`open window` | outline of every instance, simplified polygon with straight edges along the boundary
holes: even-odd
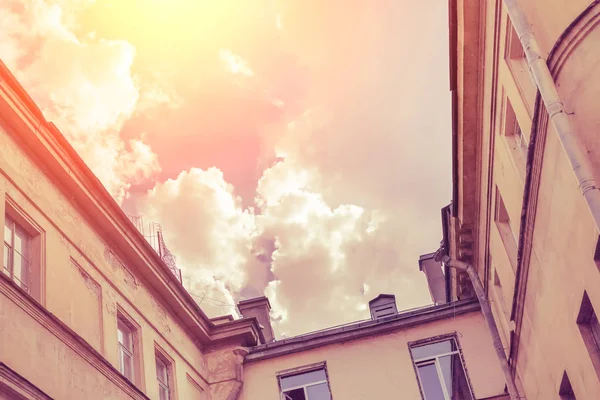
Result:
[[[422,342],[410,345],[410,349],[416,371],[419,384],[425,400],[433,399],[438,400],[474,400],[466,373],[463,360],[455,337],[451,336],[438,340],[427,340]]]
[[[331,394],[325,364],[320,362],[320,364],[301,368],[291,371],[283,372],[278,375],[281,396],[281,400],[331,400]]]

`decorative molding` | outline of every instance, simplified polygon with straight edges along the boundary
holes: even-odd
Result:
[[[81,337],[55,316],[49,312],[29,295],[16,286],[12,281],[0,274],[0,293],[19,307],[48,331],[96,369],[125,393],[134,399],[148,399],[142,391],[141,391],[130,382],[98,352]]]
[[[14,398],[17,400],[51,400],[53,399],[26,379],[14,371],[5,364],[0,361],[0,396],[2,395],[11,396],[7,398]]]

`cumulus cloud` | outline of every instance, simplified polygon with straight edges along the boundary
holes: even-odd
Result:
[[[365,209],[350,203],[331,207],[319,193],[311,191],[310,187],[315,171],[307,171],[289,159],[284,159],[265,171],[258,185],[256,203],[260,209],[243,208],[241,200],[234,195],[233,187],[225,182],[220,171],[193,169],[153,188],[140,203],[142,214],[161,223],[166,240],[172,252],[177,255],[178,265],[183,271],[186,286],[211,316],[233,311],[233,305],[248,293],[255,295],[267,294],[272,302],[275,328],[279,335],[291,335],[366,316],[366,302],[380,292],[397,292],[400,288],[402,304],[419,305],[425,301],[426,288],[414,282],[419,273],[414,259],[410,257],[408,262],[395,245],[397,231],[386,226],[389,218],[382,211]]]
[[[122,201],[130,185],[148,178],[159,170],[157,157],[139,136],[126,144],[119,136],[120,130],[126,120],[133,114],[140,99],[140,87],[136,84],[131,70],[136,50],[127,42],[120,40],[106,40],[89,35],[79,38],[73,31],[73,13],[92,2],[75,0],[69,1],[65,0],[51,3],[40,0],[29,0],[25,2],[5,0],[0,5],[0,24],[3,30],[0,40],[0,57],[16,76],[41,109],[47,119],[55,123],[118,202]]]
[[[395,293],[400,309],[429,303],[425,280],[417,267],[418,255],[434,250],[441,234],[438,211],[450,198],[450,134],[449,104],[445,67],[446,8],[442,1],[439,7],[406,1],[357,2],[353,8],[343,1],[292,0],[276,1],[264,9],[254,5],[249,9],[218,5],[203,16],[210,22],[216,14],[223,23],[200,24],[188,15],[181,24],[161,20],[163,24],[185,34],[186,52],[201,56],[184,58],[190,65],[132,71],[137,49],[125,41],[75,35],[73,6],[83,7],[88,1],[62,0],[53,2],[4,0],[0,4],[0,26],[10,34],[0,37],[0,55],[49,118],[54,121],[118,201],[126,197],[131,185],[148,179],[159,170],[160,145],[152,149],[141,134],[126,142],[118,135],[125,122],[138,114],[159,116],[162,108],[187,107],[188,118],[163,144],[179,134],[187,147],[193,137],[205,135],[208,148],[217,132],[227,132],[229,147],[249,132],[260,136],[262,155],[246,164],[260,166],[255,198],[240,199],[219,168],[189,168],[199,164],[194,158],[183,171],[136,198],[136,212],[161,224],[166,241],[184,275],[184,284],[210,316],[235,312],[234,303],[243,298],[266,294],[272,299],[274,327],[281,337],[367,317],[366,303],[381,292]],[[170,84],[169,69],[181,72],[187,98],[179,97]],[[247,148],[236,154],[221,154],[222,165],[247,154]],[[139,47],[154,55],[154,41],[139,40]],[[275,105],[278,112],[259,112],[254,103]],[[165,42],[156,54],[179,54]],[[201,46],[203,37],[216,38],[207,50]],[[418,43],[409,36],[418,31],[421,37]],[[431,23],[428,30],[419,26],[424,20]],[[196,26],[203,35],[186,32]],[[228,32],[225,22],[233,24]],[[222,71],[211,70],[217,64]]]

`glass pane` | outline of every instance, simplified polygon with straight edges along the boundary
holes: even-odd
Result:
[[[5,214],[4,234],[4,241],[7,243],[12,245],[12,228],[14,225],[12,219],[6,215]]]
[[[13,254],[13,274],[14,280],[26,289],[28,285],[29,267],[29,262],[24,258],[16,251]]]
[[[323,383],[307,387],[306,390],[308,396],[308,400],[331,400],[329,389],[327,383]]]
[[[423,365],[417,367],[418,371],[419,378],[422,390],[424,394],[425,400],[445,400],[441,383],[439,379],[436,367],[434,363]]]
[[[127,325],[121,321],[119,319],[118,326],[118,340],[120,344],[124,346],[127,350],[132,351],[132,344],[131,331]]]
[[[285,377],[280,379],[282,389],[292,388],[308,384],[322,381],[326,381],[326,375],[324,369],[312,371],[306,373],[290,376]]]
[[[421,346],[411,347],[411,351],[414,359],[417,360],[428,358],[455,350],[454,340],[450,339],[445,341],[433,343]]]
[[[29,257],[28,251],[29,237],[28,233],[21,228],[17,225],[15,225],[14,243],[13,246],[14,250],[20,253],[24,257],[28,259]]]
[[[4,255],[3,262],[4,272],[8,274],[10,274],[10,258],[11,250],[9,246],[5,243],[4,246]]]
[[[442,357],[439,360],[440,365],[444,379],[444,383],[451,400],[472,400],[470,391],[462,363],[459,354],[455,354]]]
[[[131,381],[133,380],[133,360],[131,356],[127,354],[121,349],[120,351],[121,363],[120,361],[121,370],[122,374]]]
[[[156,368],[157,378],[161,383],[166,384],[168,383],[167,368],[166,364],[160,359],[161,358],[156,357]]]
[[[304,393],[304,388],[299,388],[301,389],[296,389],[284,392],[284,400],[307,400]]]

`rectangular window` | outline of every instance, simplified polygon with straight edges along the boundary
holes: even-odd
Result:
[[[170,384],[170,366],[162,357],[157,354],[155,358],[156,370],[158,386],[159,394],[159,400],[167,400],[171,399]]]
[[[577,323],[585,345],[589,353],[597,375],[600,379],[600,324],[596,313],[587,293],[584,291],[583,297],[577,319]]]
[[[318,367],[320,368],[306,370],[302,372],[279,376],[279,381],[281,392],[281,400],[331,400],[331,396],[325,366]]]
[[[516,271],[517,263],[517,248],[518,238],[512,222],[510,218],[501,195],[497,187],[496,188],[496,196],[495,203],[496,201],[495,220],[496,224],[507,254],[514,272]]]
[[[22,227],[13,220],[9,215],[5,215],[4,232],[4,243],[3,272],[7,275],[25,291],[30,292],[30,271],[31,235]]]
[[[559,389],[559,393],[561,400],[576,400],[576,398],[566,371],[563,374],[563,375]]]
[[[505,53],[505,60],[522,97],[531,115],[532,114],[537,88],[534,80],[529,70],[527,59],[519,38],[509,19],[507,18]]]
[[[133,382],[134,378],[134,339],[133,330],[129,323],[122,317],[118,317],[118,339],[119,361],[119,370],[126,378]]]
[[[520,171],[524,173],[524,168],[526,163],[528,150],[528,143],[519,124],[513,107],[508,97],[505,95],[504,125],[503,129],[505,138],[514,159]]]
[[[418,380],[425,400],[473,400],[471,392],[460,352],[455,338],[451,337],[443,340],[412,345],[410,349],[413,358]]]

